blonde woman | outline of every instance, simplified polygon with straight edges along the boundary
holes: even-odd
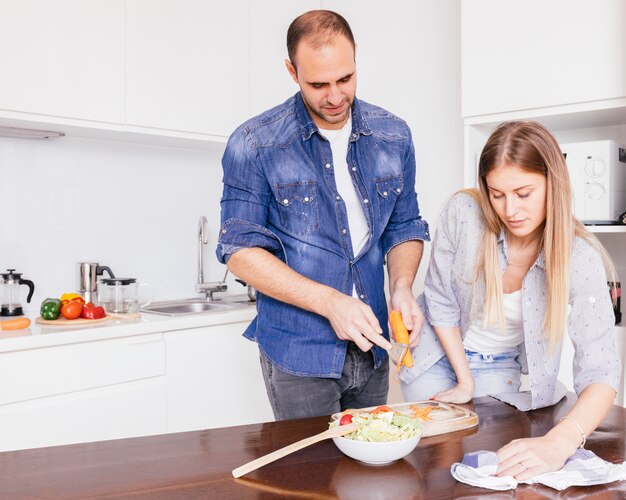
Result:
[[[410,401],[432,398],[442,401],[464,403],[477,396],[491,395],[525,410],[556,404],[566,391],[557,380],[563,336],[568,334],[575,348],[573,368],[575,390],[579,397],[571,412],[542,437],[515,440],[499,450],[499,475],[512,475],[520,480],[560,468],[601,422],[612,404],[619,384],[620,368],[614,345],[614,316],[606,276],[614,277],[612,265],[600,242],[573,216],[568,171],[556,139],[541,125],[534,122],[510,122],[500,125],[488,139],[479,161],[479,190],[465,190],[451,197],[439,219],[423,294],[417,300],[427,319],[420,332],[412,332],[409,341],[413,347],[414,367],[401,372],[403,396]],[[521,372],[529,375],[530,391],[519,392]]]

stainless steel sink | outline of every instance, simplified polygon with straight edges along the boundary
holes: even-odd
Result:
[[[197,298],[191,299],[176,300],[157,302],[153,302],[141,309],[142,312],[153,314],[157,314],[171,316],[179,316],[210,313],[215,312],[224,312],[230,310],[240,309],[249,307],[253,303],[248,301],[244,302],[235,300],[221,301],[208,301]]]

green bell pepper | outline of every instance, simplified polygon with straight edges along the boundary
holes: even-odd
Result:
[[[40,314],[43,320],[54,320],[58,319],[62,305],[61,300],[53,298],[47,298],[42,302],[40,310]]]

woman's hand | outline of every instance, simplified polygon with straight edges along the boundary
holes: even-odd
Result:
[[[435,394],[431,399],[439,401],[460,404],[465,403],[471,400],[474,392],[474,385],[473,380],[470,382],[459,382],[454,388]]]
[[[498,476],[513,476],[516,480],[521,481],[537,475],[558,470],[563,466],[568,457],[572,455],[576,449],[571,442],[559,436],[549,434],[542,437],[520,439],[514,440],[497,451],[497,455],[500,461],[496,474]]]

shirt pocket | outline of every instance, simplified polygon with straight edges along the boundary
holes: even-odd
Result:
[[[274,186],[279,215],[284,231],[292,234],[303,235],[311,233],[319,228],[319,216],[317,183],[314,181],[303,181],[294,183],[282,184],[277,184]]]
[[[375,179],[375,183],[376,187],[378,204],[379,209],[378,212],[379,219],[384,228],[387,224],[395,206],[397,200],[404,188],[403,177],[404,176],[400,175],[381,179]]]

